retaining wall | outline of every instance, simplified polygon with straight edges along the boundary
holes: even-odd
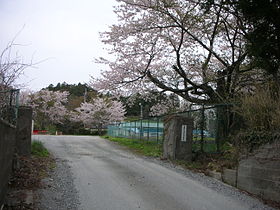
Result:
[[[274,143],[268,144],[261,147],[252,154],[251,154],[246,158],[240,161],[237,170],[228,169],[224,169],[222,175],[222,179],[224,182],[243,190],[259,196],[265,199],[271,200],[275,201],[280,202],[280,141]]]
[[[251,193],[256,194],[266,199],[272,200],[280,202],[280,141],[274,143],[263,146],[256,151],[255,151],[253,155],[246,159],[240,161],[237,174],[238,174],[237,183],[237,187],[241,189],[245,190]]]

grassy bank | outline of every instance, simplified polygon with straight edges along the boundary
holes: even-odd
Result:
[[[157,143],[158,142],[150,142],[142,140],[132,139],[123,138],[115,137],[104,136],[104,138],[117,143],[128,148],[137,153],[142,155],[154,157],[160,157],[162,154],[162,145]]]
[[[224,152],[220,153],[216,153],[216,145],[212,143],[205,142],[204,147],[204,153],[199,152],[200,148],[200,144],[193,144],[192,147],[193,152],[191,161],[181,160],[176,160],[172,162],[182,166],[185,168],[198,172],[202,172],[206,174],[210,170],[221,171],[222,167],[230,168],[234,168],[236,163],[233,148],[228,146],[222,148]],[[158,144],[157,142],[148,141],[136,139],[131,139],[116,137],[104,136],[102,137],[117,143],[139,154],[147,156],[156,157],[162,157],[162,144]]]

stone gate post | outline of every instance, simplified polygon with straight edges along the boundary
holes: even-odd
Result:
[[[191,160],[192,152],[192,145],[193,119],[185,117],[174,115],[173,116],[169,116],[164,119],[164,132],[163,153],[163,157],[171,160],[178,159]]]
[[[21,106],[18,110],[18,116],[16,130],[16,150],[19,155],[29,156],[31,153],[31,144],[32,116],[32,109],[31,107],[27,107]]]

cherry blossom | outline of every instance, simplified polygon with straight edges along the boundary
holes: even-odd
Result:
[[[197,0],[187,1],[175,0],[118,0],[119,4],[114,10],[119,19],[118,23],[111,26],[109,30],[101,34],[102,41],[108,47],[108,51],[115,57],[110,60],[102,58],[96,60],[110,68],[104,71],[101,78],[92,78],[92,86],[98,91],[109,91],[113,94],[121,94],[126,95],[150,91],[155,89],[174,93],[188,101],[196,103],[210,103],[225,102],[234,96],[240,83],[241,73],[251,71],[253,66],[248,66],[247,54],[244,45],[244,29],[241,21],[219,2],[212,7],[206,12],[202,10],[201,3]]]
[[[35,121],[39,121],[42,125],[47,123],[47,121],[51,122],[52,123],[58,124],[62,123],[65,118],[68,114],[68,111],[65,106],[68,100],[67,98],[69,94],[67,91],[62,91],[64,92],[57,91],[41,90],[32,94],[27,94],[26,98],[21,100],[25,103],[25,104],[30,106],[33,108]]]
[[[85,126],[90,127],[88,128],[96,127],[100,129],[107,125],[111,123],[118,122],[124,120],[125,111],[124,107],[122,103],[118,101],[106,98],[97,98],[89,102],[82,103],[80,107],[76,109],[76,113],[72,113],[72,119],[75,121],[79,121],[83,122]]]

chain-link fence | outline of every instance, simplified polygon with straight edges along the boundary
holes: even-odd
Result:
[[[162,142],[163,138],[163,126],[162,117],[159,117],[155,118],[143,119],[132,121],[119,123],[114,125],[109,125],[108,128],[108,136],[119,137],[135,139],[138,139],[150,141],[155,141],[159,143]]]
[[[200,151],[210,153],[221,152],[221,146],[227,139],[230,129],[233,130],[234,120],[234,114],[232,111],[232,105],[224,104],[219,105],[208,106],[202,105],[192,105],[190,110],[186,112],[178,113],[174,113],[178,115],[191,118],[194,120],[193,139],[193,151]],[[124,122],[117,124],[108,126],[108,135],[114,137],[119,137],[135,139],[139,139],[149,141],[157,141],[158,143],[162,143],[164,134],[164,127],[163,120],[165,116],[161,116],[161,117],[137,120],[135,121]]]
[[[228,137],[230,128],[232,125],[233,114],[232,109],[232,105],[226,104],[220,104],[218,105],[209,106],[201,105],[193,105],[190,110],[184,113],[177,113],[180,115],[192,118],[194,120],[193,139],[193,151],[197,152],[198,151],[212,153],[220,152],[222,148],[221,147]]]
[[[0,118],[5,121],[13,125],[16,125],[17,116],[18,112],[19,100],[19,90],[17,89],[11,89],[7,90],[1,90],[0,93]]]

